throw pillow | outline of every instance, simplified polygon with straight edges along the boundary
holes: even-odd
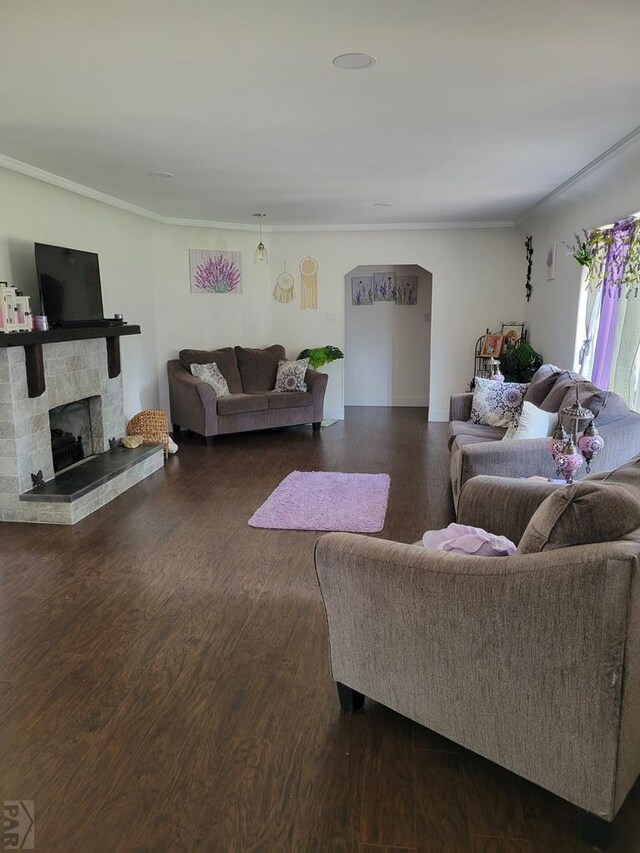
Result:
[[[308,389],[304,379],[309,362],[309,358],[291,361],[281,360],[278,364],[274,390],[280,392],[305,391]]]
[[[492,534],[480,528],[455,523],[451,523],[446,529],[432,531],[428,531],[423,535],[422,543],[425,548],[477,556],[508,556],[516,552],[516,545],[505,537]]]
[[[570,486],[562,486],[543,501],[529,521],[518,547],[518,552],[524,554],[558,549],[578,545],[612,541],[619,539],[640,527],[640,503],[632,490],[623,485],[603,482],[584,480]]]
[[[226,380],[215,362],[208,364],[202,364],[192,363],[190,369],[192,374],[201,380],[211,385],[217,397],[229,396],[230,391]]]
[[[511,440],[550,437],[557,426],[558,417],[556,413],[547,412],[524,400],[521,413],[516,421],[508,429],[503,439]]]
[[[528,387],[527,383],[512,383],[502,382],[476,377],[470,421],[474,423],[500,427],[508,427],[519,414],[522,406],[524,396]]]
[[[192,363],[203,364],[209,364],[215,362],[227,382],[230,393],[242,393],[243,387],[235,352],[232,346],[209,351],[188,349],[179,351],[179,359],[184,368],[189,372]]]

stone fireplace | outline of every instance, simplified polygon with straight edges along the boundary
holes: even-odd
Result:
[[[4,521],[44,522],[73,524],[163,465],[163,452],[160,446],[140,448],[135,451],[119,450],[113,455],[109,450],[109,438],[123,436],[125,424],[121,375],[109,377],[105,338],[96,338],[42,344],[45,391],[38,396],[29,396],[24,346],[0,347],[0,519]],[[81,439],[83,457],[97,456],[79,464],[80,458],[54,468],[53,445],[54,430]],[[75,489],[68,484],[71,474],[79,483],[81,468],[92,465],[97,471],[95,482]],[[32,475],[41,470],[47,487],[39,494],[33,492]]]

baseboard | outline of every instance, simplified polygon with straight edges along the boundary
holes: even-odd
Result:
[[[448,410],[429,410],[429,421],[434,422],[448,422],[449,418]]]

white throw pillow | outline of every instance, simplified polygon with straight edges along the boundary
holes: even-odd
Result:
[[[228,384],[226,380],[215,362],[204,364],[191,363],[190,367],[191,373],[198,378],[212,386],[215,394],[218,397],[226,396],[230,394]]]
[[[500,427],[508,427],[520,414],[523,399],[529,383],[508,383],[476,377],[470,421],[474,423]]]
[[[508,430],[502,440],[518,440],[528,438],[541,438],[551,436],[557,425],[558,421],[558,413],[547,412],[537,407],[530,402],[526,401],[522,405],[522,410],[518,418],[517,426],[513,425]]]

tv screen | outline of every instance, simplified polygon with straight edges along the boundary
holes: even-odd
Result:
[[[35,248],[35,255],[42,309],[42,313],[47,316],[50,325],[62,325],[75,322],[103,319],[103,308],[98,258],[97,254],[78,250],[36,243]]]

